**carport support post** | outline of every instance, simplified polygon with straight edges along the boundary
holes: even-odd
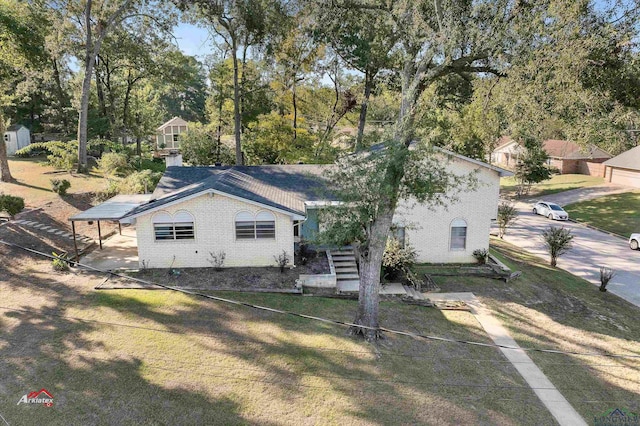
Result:
[[[72,225],[72,229],[74,245],[75,253],[75,257],[76,263],[78,262],[79,258],[77,245],[76,236],[75,225],[75,221],[71,220]]]
[[[121,224],[122,223],[118,222],[119,230],[119,235],[122,235]]]
[[[98,230],[99,242],[99,246],[101,250],[102,248],[102,242],[101,231],[100,222],[98,219],[97,224]]]

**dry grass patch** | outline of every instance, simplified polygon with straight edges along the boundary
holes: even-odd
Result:
[[[25,262],[0,262],[4,278],[0,283],[0,413],[12,424],[28,423],[55,424],[518,424],[553,424],[552,418],[515,370],[497,350],[439,342],[418,341],[391,335],[375,347],[348,336],[343,328],[313,321],[204,300],[173,292],[134,290],[96,292],[90,289],[103,278],[85,274],[49,275],[48,264],[28,258],[32,270],[27,274]],[[490,341],[469,313],[440,311],[390,301],[381,303],[381,321],[385,326],[462,339]],[[355,301],[284,295],[224,293],[227,297],[277,308],[342,320],[352,320],[356,307]],[[55,409],[15,404],[24,392],[46,388],[54,395]]]
[[[67,193],[71,195],[97,191],[105,186],[105,179],[94,170],[89,174],[79,174],[63,172],[58,172],[53,168],[45,164],[46,160],[44,157],[28,158],[29,159],[15,158],[9,159],[9,168],[16,182],[9,183],[0,182],[0,192],[24,198],[27,207],[38,207],[60,197],[51,190],[50,178],[66,179],[72,184]]]
[[[584,353],[619,353],[640,355],[640,309],[612,294],[599,292],[597,287],[564,271],[550,267],[542,260],[524,253],[516,247],[496,239],[491,242],[497,256],[512,269],[523,271],[522,277],[507,284],[500,281],[474,277],[434,277],[442,291],[472,291],[493,310],[521,346],[556,349]],[[640,411],[638,396],[640,392],[640,358],[617,358],[571,355],[555,355],[533,352],[529,355],[582,416],[588,420],[611,408],[620,407],[636,412]]]

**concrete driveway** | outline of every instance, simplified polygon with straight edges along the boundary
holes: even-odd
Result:
[[[630,251],[627,241],[586,227],[575,223],[552,221],[542,216],[533,215],[531,204],[520,202],[515,205],[520,213],[518,219],[512,227],[507,230],[505,240],[531,253],[548,260],[548,255],[540,235],[542,231],[551,225],[568,227],[575,237],[573,241],[573,248],[558,259],[558,267],[562,268],[595,284],[599,285],[599,266],[605,266],[616,270],[616,275],[607,287],[608,291],[640,307],[640,251]],[[544,198],[550,201],[551,197]]]
[[[604,196],[633,191],[638,189],[607,183],[600,185],[561,192],[540,197],[539,199],[542,200],[555,203],[561,206],[602,197]]]

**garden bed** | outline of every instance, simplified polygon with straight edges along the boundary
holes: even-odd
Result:
[[[145,280],[178,287],[207,290],[293,290],[300,274],[322,274],[329,270],[328,262],[323,252],[318,254],[312,253],[305,265],[297,264],[292,268],[287,267],[282,273],[278,267],[244,267],[224,268],[218,271],[213,268],[149,269],[128,273],[128,275]],[[112,284],[119,280],[113,279]]]

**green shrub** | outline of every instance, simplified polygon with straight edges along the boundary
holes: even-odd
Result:
[[[137,172],[133,172],[125,178],[119,179],[121,178],[110,179],[104,189],[97,192],[94,201],[97,202],[102,202],[119,194],[141,194],[153,192],[163,173],[150,171],[149,169]]]
[[[71,184],[68,180],[64,179],[60,179],[54,178],[55,179],[50,179],[51,187],[53,191],[54,192],[61,196],[67,195],[66,194],[68,189],[70,188]]]
[[[24,209],[25,206],[23,198],[9,195],[0,194],[0,212],[4,211],[8,213],[12,217]]]
[[[483,265],[487,263],[487,261],[489,253],[487,249],[476,249],[472,253],[480,265]]]
[[[389,279],[396,279],[402,271],[407,271],[415,264],[417,255],[415,249],[407,244],[404,248],[396,238],[389,238],[387,241],[382,263],[384,275]]]
[[[284,273],[285,267],[289,264],[291,260],[289,255],[288,254],[284,249],[283,251],[280,255],[276,256],[274,256],[276,263],[279,268],[281,273]]]
[[[30,144],[16,152],[16,155],[22,157],[27,157],[45,152],[50,153],[47,157],[48,161],[47,164],[57,169],[62,170],[69,171],[73,170],[77,157],[77,141],[51,141],[47,142],[40,142]]]
[[[134,164],[136,164],[136,169],[139,171],[146,170],[150,170],[154,172],[164,172],[166,168],[166,164],[164,160],[160,158],[148,159],[150,158],[143,158],[137,157],[137,158]]]
[[[98,160],[98,166],[100,170],[104,175],[109,176],[124,176],[131,171],[131,167],[129,164],[127,155],[123,153],[109,152],[103,154],[100,160]]]
[[[67,256],[66,254],[58,254],[54,252],[52,252],[52,254],[54,258],[52,261],[52,265],[54,270],[59,271],[68,271],[69,269],[69,265],[67,261],[66,262]]]

